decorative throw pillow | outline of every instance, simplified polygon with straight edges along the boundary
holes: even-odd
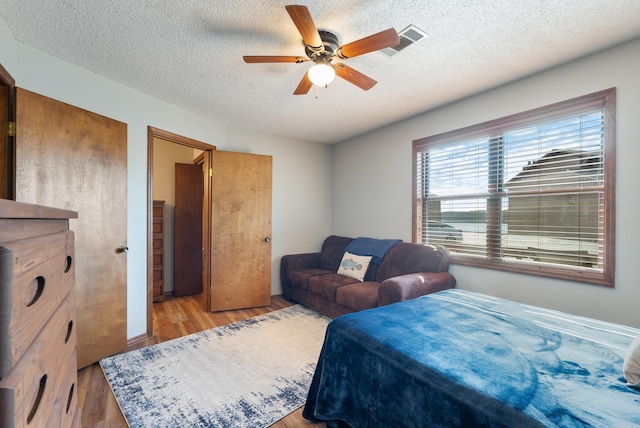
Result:
[[[361,256],[345,252],[337,272],[339,274],[350,277],[362,282],[366,273],[372,257],[370,256]]]
[[[640,387],[640,335],[638,335],[632,343],[629,348],[626,355],[624,362],[623,368],[624,376],[630,386]]]

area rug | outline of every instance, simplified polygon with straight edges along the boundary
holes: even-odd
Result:
[[[284,309],[126,353],[103,359],[100,364],[130,427],[267,427],[304,404],[322,345],[328,318],[299,304]]]

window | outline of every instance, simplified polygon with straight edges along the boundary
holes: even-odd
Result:
[[[447,245],[454,263],[538,275],[609,286],[614,286],[615,122],[615,88],[462,129],[414,141],[414,193],[413,242]]]

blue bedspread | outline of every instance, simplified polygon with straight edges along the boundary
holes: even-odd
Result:
[[[336,318],[328,326],[323,347],[303,413],[307,419],[327,421],[329,426],[336,426],[340,420],[354,427],[607,427],[640,427],[640,391],[626,386],[622,373],[624,354],[639,330],[631,328],[536,307],[462,290],[447,290],[416,299]]]

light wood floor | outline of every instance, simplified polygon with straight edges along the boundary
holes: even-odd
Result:
[[[153,314],[154,336],[130,346],[128,350],[136,349],[180,337],[189,334],[245,319],[287,307],[292,304],[279,296],[273,296],[270,307],[212,313],[204,312],[203,307],[202,295],[176,298],[169,298],[163,302],[153,304]],[[126,428],[126,423],[101,369],[97,362],[83,369],[78,372],[78,392],[79,404],[82,415],[82,427]],[[271,426],[272,428],[315,427],[326,427],[325,423],[319,424],[313,424],[303,419],[300,408]]]

